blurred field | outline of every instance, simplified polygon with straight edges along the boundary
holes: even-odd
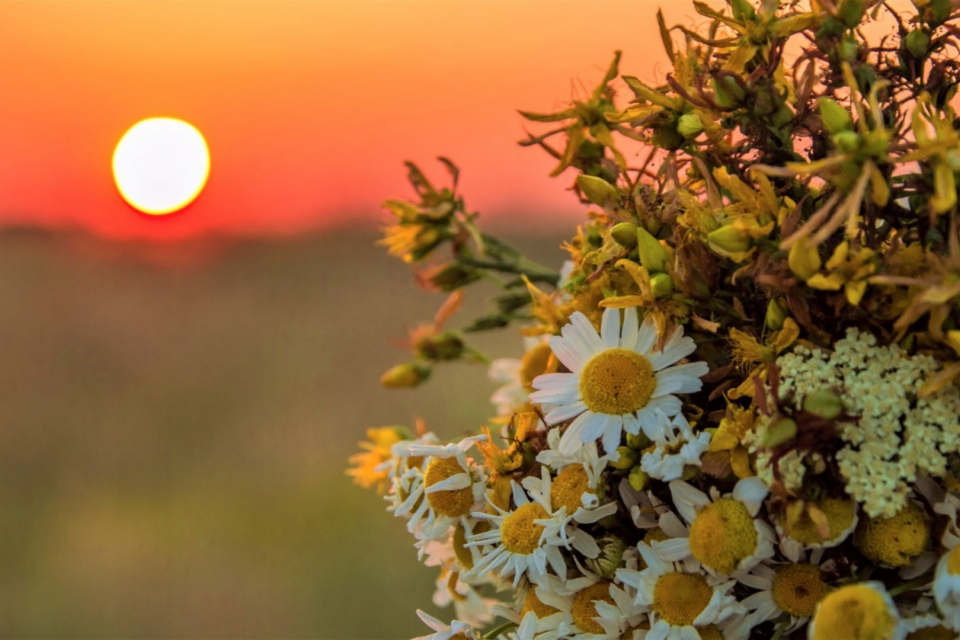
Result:
[[[473,429],[490,411],[487,399],[493,388],[481,368],[452,365],[422,391],[383,391],[376,382],[381,371],[404,357],[388,340],[404,337],[406,328],[431,316],[441,297],[415,290],[407,269],[372,246],[373,235],[341,234],[293,240],[248,241],[218,248],[211,256],[190,247],[120,247],[46,233],[20,231],[0,234],[0,637],[243,637],[406,638],[424,632],[413,609],[429,605],[434,574],[416,562],[414,548],[401,523],[384,512],[376,495],[353,486],[343,475],[346,459],[367,426],[410,422],[420,415],[442,436]],[[558,239],[529,238],[516,242],[547,263],[559,264]],[[515,352],[520,338],[511,333],[482,341],[495,356]],[[474,294],[467,307],[480,308],[486,296]]]

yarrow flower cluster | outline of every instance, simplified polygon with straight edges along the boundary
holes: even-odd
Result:
[[[568,241],[561,270],[541,265],[481,229],[458,190],[459,169],[443,157],[450,183],[440,187],[408,163],[415,199],[387,201],[392,220],[382,240],[392,254],[420,267],[417,283],[448,294],[432,321],[414,328],[407,343],[412,358],[383,374],[385,387],[416,388],[449,362],[485,364],[493,384],[492,408],[470,425],[442,425],[447,433],[473,433],[448,443],[422,425],[370,428],[348,472],[360,486],[375,487],[408,530],[419,558],[436,573],[435,606],[454,609],[442,618],[420,611],[427,640],[751,640],[773,638],[908,640],[960,637],[960,226],[957,209],[960,121],[951,104],[960,83],[960,10],[949,0],[895,3],[866,0],[728,0],[722,9],[694,2],[705,28],[670,27],[656,15],[671,70],[658,85],[619,72],[619,52],[597,87],[555,113],[520,113],[545,128],[521,142],[548,151],[589,215]],[[447,328],[473,282],[498,284],[492,310],[457,329]],[[470,343],[474,332],[518,328],[517,353],[492,361]],[[881,30],[888,36],[873,43],[864,34]]]

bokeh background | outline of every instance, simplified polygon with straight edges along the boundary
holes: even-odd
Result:
[[[569,178],[547,178],[553,159],[515,144],[525,133],[516,108],[547,112],[594,85],[618,48],[624,51],[622,70],[655,81],[664,66],[654,12],[662,3],[668,21],[696,25],[690,3],[670,0],[3,0],[0,4],[0,483],[0,637],[408,638],[425,632],[413,610],[430,605],[434,574],[417,563],[411,539],[374,494],[351,485],[343,472],[366,427],[424,420],[443,437],[477,429],[491,412],[487,399],[494,388],[480,367],[449,366],[423,389],[407,392],[380,389],[378,375],[405,355],[390,343],[433,314],[440,298],[415,289],[408,269],[373,246],[383,198],[410,195],[401,161],[415,159],[432,175],[441,175],[434,156],[447,154],[461,166],[468,205],[483,212],[483,224],[544,264],[560,266],[559,243],[584,213],[567,190]],[[186,210],[159,220],[138,214],[121,201],[110,175],[110,156],[123,131],[141,119],[164,114],[196,124],[209,140],[213,166],[208,187]],[[479,344],[493,357],[519,353],[520,336],[485,335]],[[484,308],[485,290],[469,293],[462,317]]]

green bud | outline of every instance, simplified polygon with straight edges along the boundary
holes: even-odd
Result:
[[[623,222],[614,226],[611,230],[611,235],[616,242],[622,246],[628,248],[636,247],[638,241],[637,236],[638,227],[635,223],[629,222]]]
[[[728,109],[734,108],[736,104],[728,92],[727,92],[722,83],[714,79],[713,82],[714,93],[715,93],[714,99],[717,104],[722,107]]]
[[[420,363],[413,362],[398,365],[385,372],[381,378],[381,384],[386,387],[391,388],[413,388],[420,385],[430,376],[432,369],[429,367]]]
[[[803,404],[803,409],[809,412],[828,420],[832,420],[836,418],[843,412],[844,408],[841,398],[836,394],[827,390],[820,390],[808,394],[804,397]]]
[[[854,28],[860,24],[865,11],[864,5],[862,0],[842,0],[839,6],[837,17],[849,28]]]
[[[611,461],[607,464],[615,469],[624,470],[632,468],[637,463],[637,451],[625,446],[620,446],[617,450],[620,456],[616,461]]]
[[[707,237],[709,243],[727,253],[737,253],[749,250],[752,245],[752,239],[732,226],[727,225],[709,233]]]
[[[860,135],[853,131],[841,131],[841,132],[834,134],[832,139],[837,148],[846,153],[854,153],[860,148],[862,140]]]
[[[576,182],[582,193],[592,202],[597,205],[605,208],[612,207],[619,199],[619,193],[616,187],[601,178],[582,174],[577,177]]]
[[[427,279],[432,286],[443,291],[452,291],[478,280],[481,276],[479,272],[473,269],[465,267],[455,262],[450,262],[437,269],[429,271],[426,275]]]
[[[637,450],[642,450],[650,446],[651,442],[644,432],[640,431],[637,435],[627,433],[626,439],[627,445],[631,448]]]
[[[636,233],[638,252],[642,266],[652,273],[664,271],[670,256],[666,248],[649,233],[645,229],[638,227]]]
[[[805,281],[807,280],[819,271],[822,264],[817,247],[806,248],[804,239],[802,239],[792,245],[789,251],[788,258],[788,265],[793,273]]]
[[[790,441],[796,437],[797,431],[797,425],[795,421],[789,418],[781,418],[772,424],[764,434],[762,442],[765,448],[774,448]]]
[[[658,273],[651,277],[650,283],[653,295],[658,299],[672,295],[674,288],[674,283],[671,277],[665,273]]]
[[[927,52],[930,41],[930,36],[924,31],[920,29],[914,29],[906,36],[905,43],[907,49],[914,58],[922,58]]]
[[[771,299],[768,303],[765,318],[765,323],[768,329],[775,331],[778,331],[783,328],[784,321],[789,316],[780,304],[775,299]]]
[[[819,110],[824,127],[828,133],[835,134],[845,131],[852,130],[853,126],[852,116],[848,111],[835,101],[826,97],[821,97],[818,102]]]
[[[702,122],[696,114],[686,114],[680,117],[677,127],[678,132],[685,138],[692,139],[698,136],[703,131],[704,127]]]
[[[723,75],[721,81],[724,89],[733,100],[738,104],[744,100],[746,96],[746,92],[739,82],[737,82],[736,78],[730,75]]]
[[[638,465],[631,469],[628,479],[630,486],[636,491],[641,491],[646,487],[649,482],[649,477]]]

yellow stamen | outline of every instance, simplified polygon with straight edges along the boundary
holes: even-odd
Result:
[[[537,596],[535,592],[535,588],[531,587],[524,600],[524,603],[520,613],[521,618],[528,612],[533,611],[535,615],[539,620],[558,612],[559,610],[542,602]]]
[[[692,555],[709,568],[720,573],[729,575],[734,572],[742,561],[754,553],[759,542],[753,519],[744,504],[731,498],[722,498],[702,508],[691,525],[689,540]]]
[[[469,514],[474,502],[471,487],[461,489],[442,491],[426,494],[429,504],[437,514],[450,517],[459,517]],[[456,458],[434,458],[427,466],[424,483],[427,488],[457,474],[466,473]]]
[[[566,467],[558,474],[551,484],[551,499],[554,510],[566,506],[568,516],[582,506],[582,496],[590,491],[588,476],[583,466],[579,464],[574,464]]]
[[[777,569],[772,588],[773,597],[777,605],[786,612],[797,617],[808,617],[813,615],[817,604],[827,593],[828,588],[821,578],[819,568],[815,565],[803,563],[784,565]]]
[[[882,595],[869,586],[861,584],[851,584],[843,587],[829,594],[820,602],[813,620],[813,632],[809,640],[837,640],[844,638],[863,640],[887,640],[894,637],[897,621],[888,608],[888,603]]]
[[[925,513],[913,503],[909,503],[891,518],[872,518],[866,517],[861,520],[854,535],[854,544],[865,556],[874,562],[891,567],[903,567],[910,564],[926,550],[930,537],[930,528]]]
[[[647,359],[633,351],[622,349],[609,349],[594,356],[583,368],[580,379],[580,388],[583,401],[590,410],[596,413],[615,415],[622,415],[635,412],[645,407],[656,387],[656,378],[652,367]]]
[[[541,505],[534,503],[529,503],[518,508],[503,520],[501,527],[501,535],[504,547],[511,553],[522,555],[528,555],[532,553],[538,548],[540,537],[545,528],[543,525],[536,524],[534,520],[547,518],[548,514]]]
[[[596,601],[604,601],[614,605],[613,599],[609,594],[609,584],[604,582],[598,582],[578,592],[574,598],[571,613],[573,621],[580,630],[586,633],[600,634],[604,633],[604,629],[595,619],[598,615],[596,609]]]
[[[689,574],[678,572],[673,572],[662,575],[658,580],[654,588],[653,610],[668,623],[675,626],[691,626],[696,619],[707,607],[712,597],[712,589],[704,577],[698,574]]]

